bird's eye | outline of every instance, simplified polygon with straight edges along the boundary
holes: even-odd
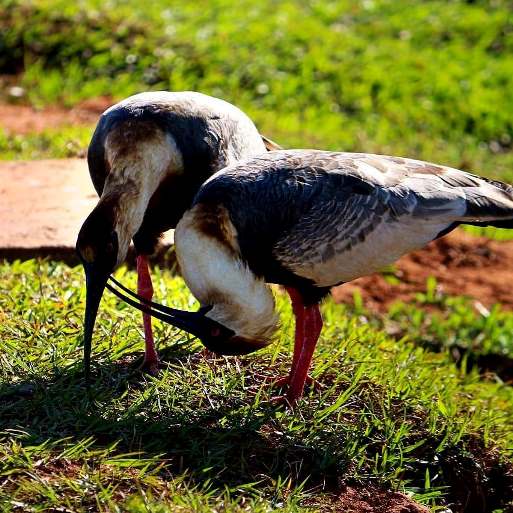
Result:
[[[211,329],[211,336],[216,337],[218,337],[220,334],[220,329],[216,327],[215,327]]]

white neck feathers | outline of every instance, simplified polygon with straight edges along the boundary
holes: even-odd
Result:
[[[174,174],[182,174],[184,170],[182,156],[173,137],[160,129],[146,122],[127,122],[118,126],[110,132],[105,141],[105,156],[109,169],[100,201],[107,201],[115,195],[117,208],[116,217],[116,229],[119,241],[118,264],[124,260],[131,239],[142,224],[149,201],[165,177]]]
[[[270,287],[257,278],[241,259],[237,242],[236,231],[224,207],[215,207],[214,211],[205,208],[200,204],[185,213],[175,231],[175,245],[177,257],[184,279],[191,291],[202,305],[213,305],[212,310],[206,315],[233,330],[237,336],[264,342],[269,342],[277,328],[277,316],[273,297]]]

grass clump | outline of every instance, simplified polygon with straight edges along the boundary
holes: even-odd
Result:
[[[62,158],[85,157],[90,139],[92,135],[92,128],[79,126],[75,127],[61,127],[54,129],[48,129],[42,132],[25,135],[8,134],[0,129],[0,160],[13,160],[17,159],[28,160],[33,160],[45,158]]]
[[[227,511],[296,511],[325,504],[326,498],[337,496],[346,484],[403,490],[430,506],[456,505],[470,499],[506,508],[513,485],[509,480],[513,392],[504,383],[481,379],[476,370],[466,372],[454,365],[449,355],[419,348],[413,335],[398,341],[341,306],[328,303],[322,308],[326,323],[315,358],[313,376],[323,384],[319,390],[309,390],[295,412],[273,407],[267,402],[274,393],[263,378],[283,375],[288,371],[293,324],[289,304],[281,294],[278,302],[283,324],[280,338],[271,348],[245,358],[208,358],[199,353],[200,345],[182,333],[156,323],[156,335],[166,366],[157,378],[146,376],[136,370],[142,342],[139,315],[105,294],[95,334],[95,376],[89,393],[84,387],[81,364],[81,334],[84,294],[82,272],[57,263],[31,261],[0,266],[0,359],[2,384],[0,388],[1,473],[0,503],[54,506],[67,503],[72,510],[84,511],[94,503],[104,510],[140,511],[146,503],[167,512],[177,505],[200,511],[223,504]],[[196,304],[180,279],[155,270],[156,296],[178,307],[192,309]],[[135,275],[122,270],[117,273],[129,286],[135,286]]]

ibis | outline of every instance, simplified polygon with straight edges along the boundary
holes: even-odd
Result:
[[[76,250],[85,270],[87,291],[84,330],[84,360],[87,376],[89,372],[92,334],[98,309],[107,280],[112,271],[125,260],[130,242],[133,241],[137,256],[138,288],[139,295],[146,300],[151,300],[153,292],[147,257],[153,253],[163,232],[175,227],[184,212],[190,205],[201,184],[216,171],[237,161],[277,147],[273,142],[260,135],[252,121],[238,108],[222,100],[195,92],[170,92],[163,91],[138,94],[121,101],[104,112],[97,125],[88,150],[88,165],[92,181],[100,198],[97,205],[84,222],[78,235]],[[157,372],[159,361],[152,334],[150,316],[144,312],[145,353],[144,366],[151,372]]]
[[[269,284],[279,284],[285,287],[290,296],[295,317],[295,341],[290,374],[281,382],[287,386],[284,399],[293,404],[302,396],[313,353],[323,325],[319,304],[332,287],[380,270],[408,252],[418,249],[462,224],[512,228],[513,224],[513,186],[445,166],[406,158],[360,153],[342,153],[312,150],[284,150],[261,154],[231,165],[216,173],[201,186],[192,203],[179,222],[175,231],[175,248],[182,274],[188,286],[201,305],[201,310],[186,318],[175,315],[177,324],[200,336],[205,346],[216,353],[231,355],[251,353],[270,344],[278,331],[278,321],[273,294]]]

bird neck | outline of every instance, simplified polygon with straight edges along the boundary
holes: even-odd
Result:
[[[168,176],[183,174],[183,159],[174,139],[170,134],[154,127],[148,133],[148,127],[138,125],[140,130],[145,129],[144,137],[140,137],[136,144],[127,144],[121,130],[115,131],[106,138],[106,157],[110,168],[100,200],[111,202],[115,211],[115,227],[119,240],[118,265],[125,259],[131,239],[141,226],[151,198],[159,186]],[[132,132],[137,127],[131,127]]]
[[[131,188],[128,191],[126,187],[122,191],[114,189],[103,194],[100,200],[100,204],[103,201],[111,203],[114,213],[114,229],[118,235],[118,242],[119,246],[118,250],[117,265],[120,265],[125,259],[131,239],[142,223],[148,202],[146,195],[135,189]]]
[[[118,235],[119,247],[118,252],[117,265],[121,264],[125,259],[131,239],[140,227],[143,221],[150,199],[158,186],[160,182],[148,172],[145,176],[133,163],[130,168],[119,170],[114,169],[109,176],[105,184],[100,203],[108,203],[114,211],[114,228]]]
[[[272,292],[265,282],[257,278],[240,256],[235,229],[224,207],[219,207],[215,213],[202,205],[198,205],[184,214],[175,231],[175,246],[177,258],[184,278],[189,288],[202,305],[213,305],[207,316],[233,330],[238,337],[259,342],[264,345],[270,342],[277,328],[277,316]]]

